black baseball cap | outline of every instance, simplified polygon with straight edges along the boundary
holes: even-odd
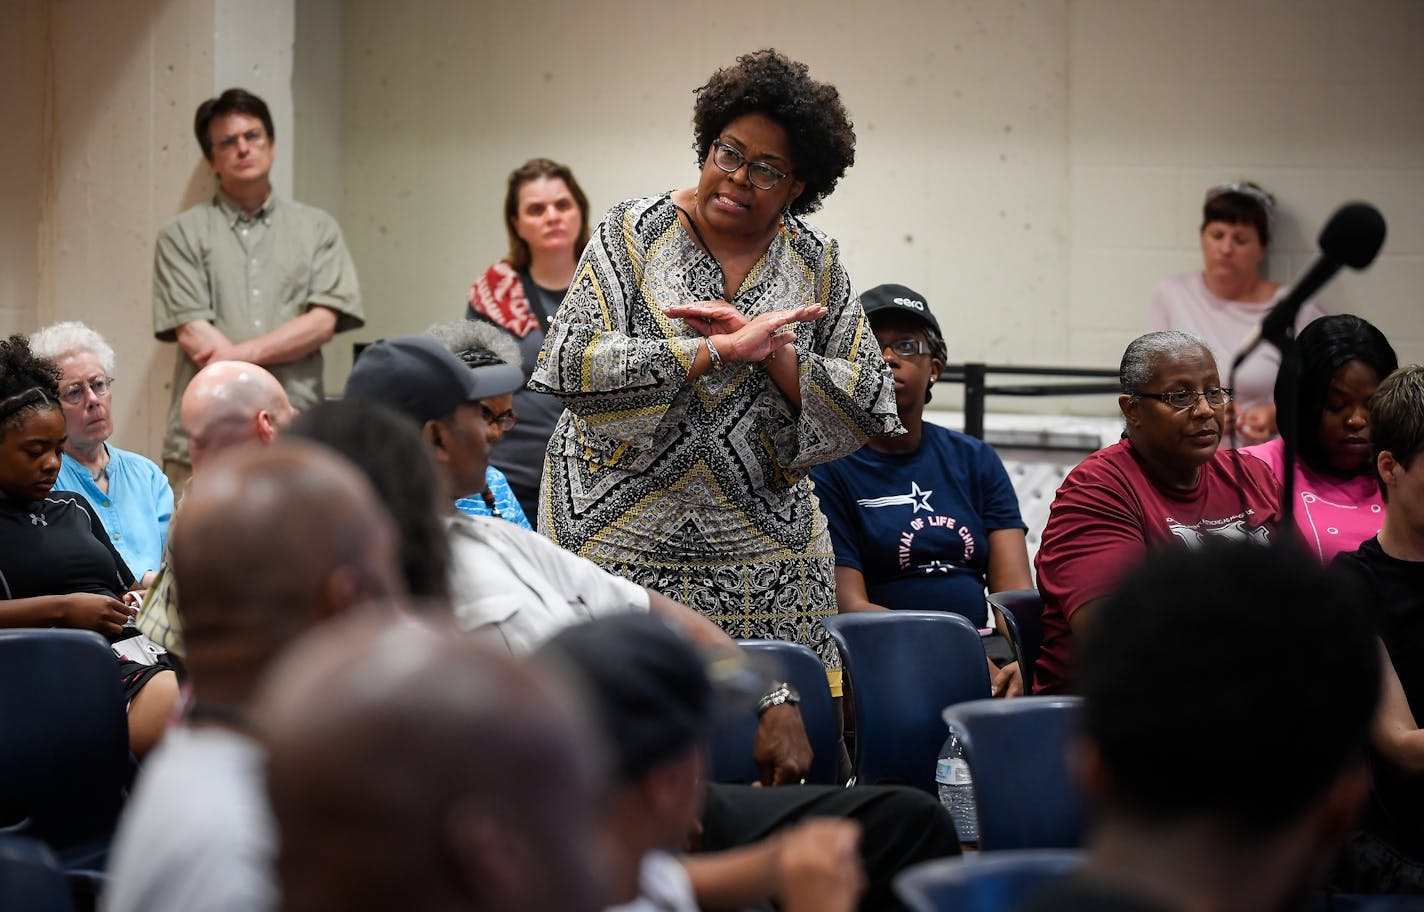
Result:
[[[441,343],[425,335],[405,335],[377,341],[362,350],[346,382],[345,396],[384,403],[421,424],[450,415],[460,404],[510,393],[523,386],[523,374],[518,366],[503,363],[471,368]]]
[[[943,333],[924,296],[905,286],[896,284],[881,284],[865,291],[859,297],[859,302],[867,316],[874,324],[873,315],[894,312],[906,314],[917,319],[929,327],[942,339]]]
[[[746,654],[704,653],[661,618],[643,612],[603,617],[563,629],[536,651],[536,661],[560,674],[584,692],[598,714],[618,782],[631,782],[708,736],[716,723],[755,706],[759,696],[769,688],[773,676],[769,667]]]

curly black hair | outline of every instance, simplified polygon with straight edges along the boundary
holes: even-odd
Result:
[[[810,79],[807,65],[793,60],[771,48],[739,56],[735,65],[717,70],[706,84],[697,89],[693,121],[699,167],[704,164],[712,143],[730,122],[748,113],[761,113],[780,125],[788,134],[797,179],[804,182],[804,191],[788,206],[792,214],[815,212],[854,161],[855,131],[836,87]]]
[[[59,385],[62,373],[52,360],[37,356],[31,350],[26,336],[16,333],[0,343],[0,437],[9,428],[20,423],[28,412],[48,407],[60,408]]]

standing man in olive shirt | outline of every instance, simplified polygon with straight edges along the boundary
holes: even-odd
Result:
[[[364,321],[355,269],[334,218],[322,210],[275,196],[269,179],[275,140],[272,118],[263,99],[236,87],[198,106],[194,126],[197,140],[219,184],[212,200],[189,209],[163,227],[157,238],[154,273],[154,331],[160,341],[177,341],[182,350],[175,367],[172,406],[163,448],[164,468],[177,493],[192,470],[179,418],[179,402],[192,375],[212,361],[236,360],[262,365],[279,379],[297,411],[308,408],[323,398],[321,346],[337,332],[359,328]]]

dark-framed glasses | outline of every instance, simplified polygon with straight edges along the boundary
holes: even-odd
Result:
[[[1151,393],[1140,391],[1133,393],[1135,397],[1156,399],[1178,410],[1194,408],[1199,400],[1204,397],[1211,408],[1218,408],[1224,406],[1232,400],[1233,390],[1228,388],[1213,387],[1204,391],[1196,390],[1177,390],[1165,393]]]
[[[115,378],[104,376],[98,376],[85,381],[73,383],[61,391],[60,400],[64,403],[72,406],[82,404],[86,398],[86,390],[92,392],[97,398],[102,399],[110,395]]]
[[[502,433],[511,430],[517,423],[518,419],[516,413],[511,409],[496,413],[486,406],[481,405],[482,415],[487,424],[498,427]]]
[[[881,344],[882,353],[887,349],[902,357],[912,357],[930,353],[930,348],[923,340],[916,338],[902,338]]]
[[[719,140],[714,140],[711,145],[711,157],[714,164],[721,170],[729,174],[734,173],[744,165],[747,165],[749,182],[758,189],[767,190],[773,189],[778,183],[790,175],[764,162],[749,162],[743,154],[733,147]]]
[[[240,139],[246,142],[248,146],[255,147],[261,146],[268,138],[265,129],[260,127],[251,129],[242,133],[229,135],[222,138],[215,144],[224,151],[231,151],[236,149]]]

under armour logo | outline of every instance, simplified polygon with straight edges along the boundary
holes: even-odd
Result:
[[[902,505],[913,505],[913,513],[917,513],[922,509],[928,512],[933,512],[933,508],[930,504],[928,499],[933,490],[921,490],[916,482],[912,482],[912,489],[910,494],[904,495],[895,495],[877,498],[858,499],[857,503],[862,507],[873,508]]]
[[[43,526],[47,527],[47,521],[43,515],[32,513],[28,515],[33,526]]]

